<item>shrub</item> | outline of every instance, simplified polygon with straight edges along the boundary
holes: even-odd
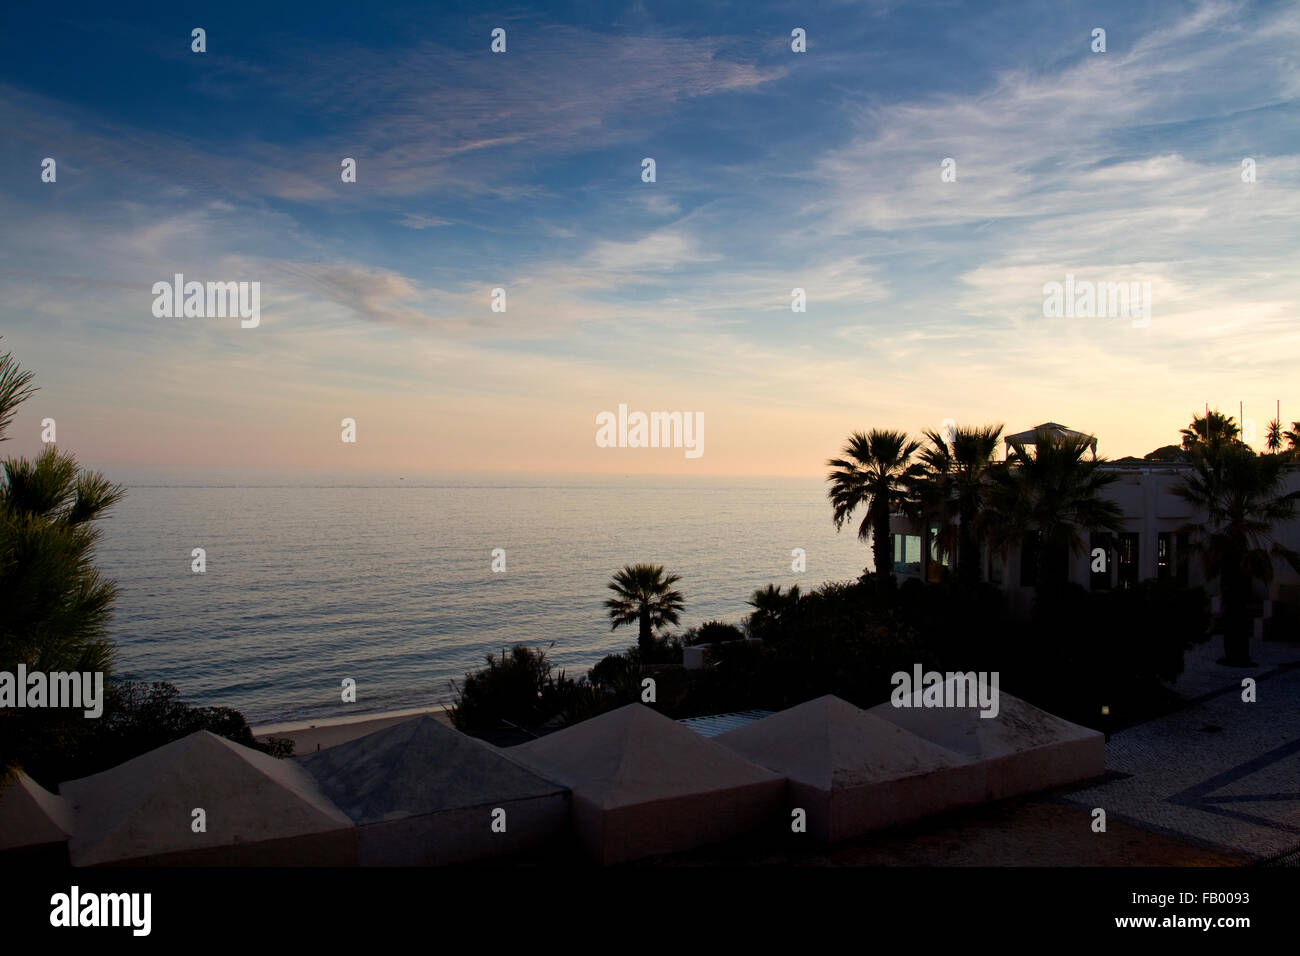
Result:
[[[228,707],[194,707],[186,704],[175,686],[166,682],[114,681],[105,686],[104,714],[99,719],[79,721],[83,732],[63,741],[64,745],[28,755],[23,762],[24,771],[51,790],[60,782],[100,772],[197,731],[205,730],[245,746],[279,757],[292,756],[292,740],[280,739],[264,744],[256,741],[242,714]]]
[[[698,628],[686,634],[686,643],[691,645],[712,644],[720,644],[744,639],[745,634],[738,626],[718,621],[710,621],[703,624]]]
[[[448,711],[454,726],[463,731],[498,730],[504,725],[527,727],[538,726],[561,711],[565,682],[562,672],[557,680],[545,651],[520,644],[498,657],[494,653],[486,655],[487,668],[466,674],[463,684],[451,681],[455,701]]]

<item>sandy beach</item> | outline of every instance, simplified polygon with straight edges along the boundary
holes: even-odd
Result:
[[[450,726],[450,720],[442,706],[428,708],[419,708],[375,714],[307,721],[264,725],[252,728],[253,736],[261,742],[271,737],[291,739],[294,743],[294,755],[300,755],[329,748],[366,735],[416,716],[426,715]]]

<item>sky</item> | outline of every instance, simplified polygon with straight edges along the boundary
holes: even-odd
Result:
[[[1279,400],[1284,422],[1300,419],[1300,12],[1293,3],[742,3],[397,4],[261,3],[96,5],[7,3],[0,19],[0,345],[36,374],[40,392],[22,408],[0,453],[38,453],[44,418],[55,419],[58,445],[104,471],[137,467],[819,476],[853,430],[1003,423],[1011,433],[1049,420],[1098,435],[1101,456],[1141,455],[1166,443],[1206,404],[1243,417],[1257,448]],[[680,411],[703,420],[702,449],[599,447],[596,417],[624,405],[631,411]],[[259,282],[259,324],[245,329],[238,317],[155,315],[155,282]],[[1149,322],[1112,315],[1047,315],[1045,288],[1068,279],[1149,287]],[[356,182],[343,182],[343,159],[356,160]],[[807,311],[792,311],[793,289],[804,289]],[[354,419],[356,442],[343,441],[342,419]],[[194,27],[205,30],[205,52],[192,51]]]

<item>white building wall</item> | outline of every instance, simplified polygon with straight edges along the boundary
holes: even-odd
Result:
[[[1201,520],[1189,503],[1173,492],[1182,482],[1183,470],[1169,467],[1146,466],[1116,467],[1121,479],[1105,489],[1105,494],[1119,505],[1124,515],[1125,531],[1139,533],[1138,580],[1156,579],[1158,575],[1158,535],[1166,531],[1174,536],[1175,548],[1178,533]],[[1266,593],[1262,584],[1257,584],[1257,598],[1264,599],[1300,601],[1300,575],[1279,557],[1274,562],[1274,578]],[[1004,557],[1003,589],[1008,593],[1013,610],[1029,610],[1033,589],[1020,586],[1020,548],[1012,547]],[[1087,588],[1091,585],[1091,556],[1085,536],[1085,550],[1070,559],[1070,580]],[[1272,532],[1273,538],[1290,549],[1300,551],[1300,518],[1275,527]],[[1191,554],[1188,565],[1188,584],[1193,587],[1207,585],[1200,556]],[[891,519],[891,531],[900,534],[919,534],[919,530],[900,515]],[[1284,488],[1287,492],[1300,490],[1300,469],[1292,469],[1284,477]],[[1176,574],[1178,556],[1175,550],[1172,572]],[[1112,581],[1118,581],[1117,572],[1112,570]],[[990,562],[986,553],[986,573]]]

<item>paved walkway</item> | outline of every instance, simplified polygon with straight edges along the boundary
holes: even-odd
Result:
[[[1186,653],[1186,671],[1173,688],[1192,703],[1188,708],[1114,734],[1107,745],[1107,767],[1111,777],[1105,783],[1068,793],[1064,799],[1083,808],[1104,807],[1109,820],[1117,820],[1187,840],[1256,862],[1300,851],[1300,645],[1252,641],[1252,655],[1260,666],[1252,669],[1227,668],[1214,663],[1223,651],[1219,638]],[[1257,682],[1255,703],[1242,702],[1241,680],[1252,676]]]

